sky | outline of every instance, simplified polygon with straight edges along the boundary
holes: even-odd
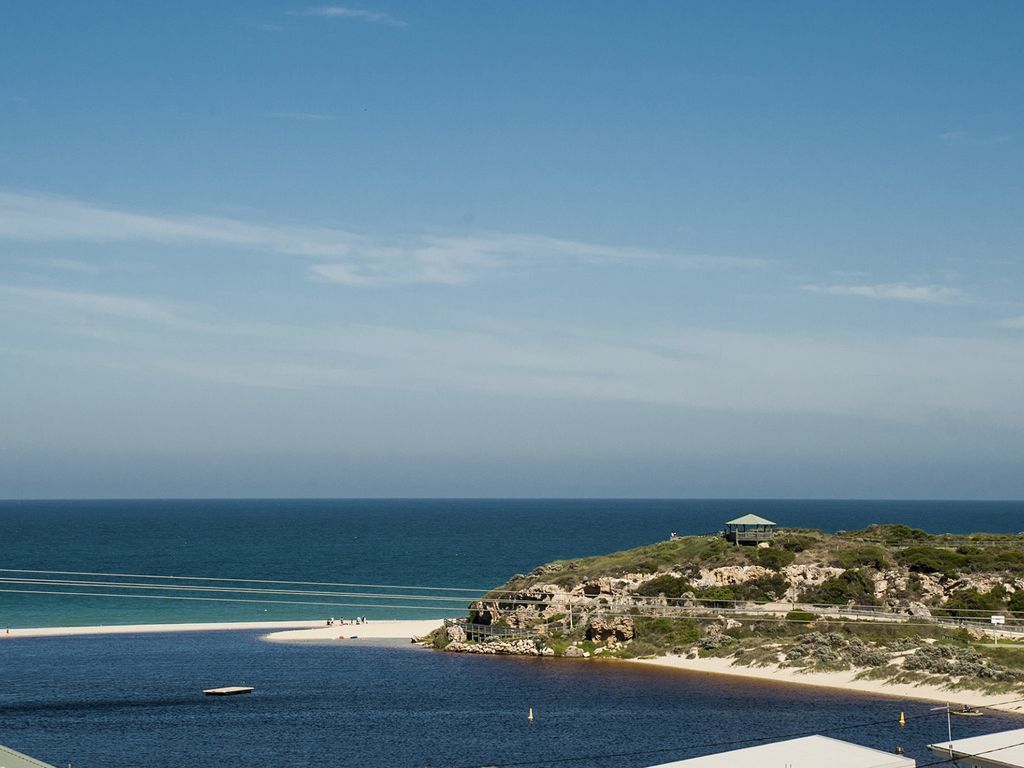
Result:
[[[159,497],[435,497],[1024,498],[1024,54],[1024,12],[1016,2],[400,2],[321,4],[287,0],[145,3],[10,0],[0,13],[0,498]]]

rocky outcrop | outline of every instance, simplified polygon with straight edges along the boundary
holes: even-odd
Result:
[[[444,651],[497,655],[554,656],[554,650],[545,646],[540,646],[532,640],[526,639],[513,639],[511,640],[500,640],[483,643],[450,642],[444,647]]]
[[[586,638],[596,643],[612,644],[628,642],[634,638],[635,630],[632,618],[621,616],[602,616],[592,618],[586,630]]]

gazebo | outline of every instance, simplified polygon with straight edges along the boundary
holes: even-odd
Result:
[[[752,514],[748,514],[725,523],[724,537],[728,540],[738,545],[743,544],[757,544],[770,541],[773,535],[776,523]]]

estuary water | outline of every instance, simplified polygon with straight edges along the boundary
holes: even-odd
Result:
[[[888,751],[902,745],[908,755],[926,759],[925,745],[945,739],[946,721],[927,704],[647,668],[619,662],[481,657],[402,646],[344,644],[291,646],[264,642],[248,632],[0,640],[0,742],[56,765],[92,768],[115,765],[161,768],[222,766],[227,764],[385,768],[447,768],[516,765],[636,768],[815,731]],[[953,718],[956,737],[1022,726],[1020,717],[991,713],[979,719]],[[223,698],[202,697],[202,687],[243,683],[256,687],[252,695]],[[898,727],[899,711],[906,711],[907,727]],[[537,719],[526,719],[531,706]]]

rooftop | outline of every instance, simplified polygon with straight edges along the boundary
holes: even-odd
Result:
[[[775,525],[777,523],[752,514],[748,514],[727,522],[726,525]]]
[[[1,745],[0,746],[0,768],[54,768],[48,764]]]
[[[954,739],[951,743],[946,741],[929,745],[929,749],[940,755],[949,755],[950,744],[955,757],[977,756],[988,765],[1006,766],[1010,768],[1024,767],[1024,728],[1021,728],[962,739]]]
[[[913,768],[917,765],[913,759],[819,735],[777,742],[654,766],[653,768],[818,768],[825,766],[832,768]]]

